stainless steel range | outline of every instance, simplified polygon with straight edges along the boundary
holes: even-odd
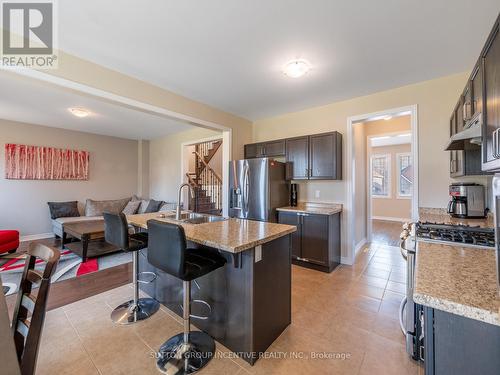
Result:
[[[445,224],[445,223],[419,222],[404,225],[400,245],[401,253],[407,264],[406,295],[402,301],[400,307],[400,321],[401,329],[406,338],[406,350],[411,357],[416,360],[424,361],[424,325],[425,325],[422,306],[414,303],[413,298],[415,266],[416,246],[416,242],[429,242],[445,244],[456,244],[462,246],[490,249],[495,247],[495,233],[493,228],[484,228],[476,226]]]

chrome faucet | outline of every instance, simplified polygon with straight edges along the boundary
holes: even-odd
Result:
[[[191,198],[192,197],[194,197],[194,192],[193,188],[190,184],[186,183],[182,183],[179,189],[177,206],[176,209],[176,220],[180,220],[181,218],[181,202],[182,188],[186,186],[189,188]]]

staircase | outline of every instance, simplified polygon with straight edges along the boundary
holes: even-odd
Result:
[[[191,197],[189,204],[189,209],[195,212],[218,215],[222,215],[222,178],[210,167],[210,162],[222,144],[222,140],[217,140],[196,144],[194,153],[195,159],[195,172],[185,173],[189,183],[195,192],[194,197]]]

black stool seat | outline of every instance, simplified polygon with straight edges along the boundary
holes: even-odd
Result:
[[[163,344],[158,352],[157,366],[162,373],[182,375],[191,374],[201,369],[211,360],[215,353],[215,343],[212,337],[203,332],[190,330],[191,286],[191,281],[208,274],[225,265],[226,259],[215,250],[206,248],[193,249],[187,248],[185,234],[183,227],[178,225],[150,219],[147,224],[149,233],[148,256],[149,263],[159,269],[183,281],[183,313],[184,329],[182,333],[172,337]],[[195,301],[204,303],[211,309],[210,305],[206,301],[196,300]]]
[[[127,249],[122,249],[125,251],[130,251],[128,252],[141,250],[148,247],[148,233],[146,232],[138,232],[140,233],[135,233],[131,235],[129,235],[129,245]]]
[[[215,270],[225,265],[226,259],[218,254],[215,254],[209,251],[202,249],[186,249],[184,274],[179,278],[184,281],[191,281]]]

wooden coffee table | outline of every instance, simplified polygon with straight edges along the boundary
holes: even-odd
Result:
[[[82,262],[86,262],[88,257],[93,257],[112,252],[118,251],[120,249],[104,241],[104,220],[92,220],[72,223],[68,223],[63,226],[63,232],[61,248],[66,248],[82,257]],[[67,235],[69,235],[81,241],[82,242],[66,243]]]

